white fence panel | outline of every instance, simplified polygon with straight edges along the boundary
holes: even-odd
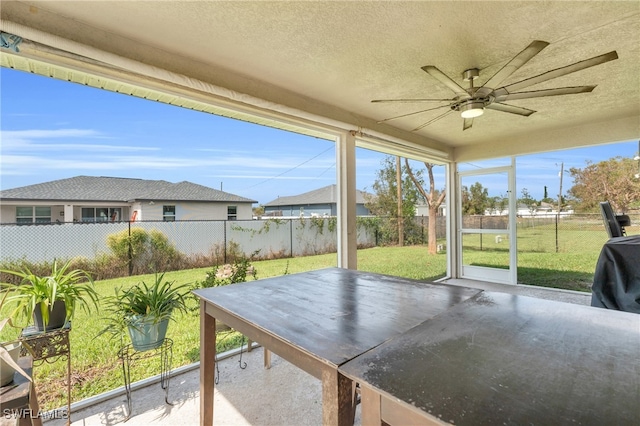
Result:
[[[5,225],[0,228],[0,256],[2,260],[15,260],[23,258],[34,263],[76,257],[85,257],[91,260],[101,253],[108,253],[109,250],[106,243],[108,235],[127,229],[127,223],[85,223],[77,224],[35,225],[31,226]]]
[[[86,223],[39,225],[4,225],[0,227],[0,260],[7,261],[22,259],[35,263],[77,257],[92,259],[101,254],[109,254],[110,250],[107,244],[107,237],[118,232],[126,232],[130,228],[141,228],[148,231],[157,230],[164,233],[177,250],[188,256],[197,255],[209,255],[215,252],[219,253],[232,249],[238,249],[247,256],[259,250],[257,258],[271,258],[320,254],[337,251],[337,235],[335,218],[302,218],[289,220],[273,219],[250,221],[206,221],[150,222]],[[358,246],[375,246],[375,236],[372,230],[358,226]]]
[[[268,219],[267,220],[245,221],[231,221],[227,222],[227,248],[238,243],[238,247],[247,257],[259,249],[258,258],[271,258],[286,257],[291,255],[291,237],[292,221],[288,220]]]

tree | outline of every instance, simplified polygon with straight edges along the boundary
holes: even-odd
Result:
[[[544,189],[544,195],[542,200],[540,201],[542,202],[551,204],[557,201],[548,196],[548,188],[545,184]]]
[[[640,182],[634,178],[638,166],[634,160],[618,156],[595,164],[587,160],[587,165],[584,169],[576,168],[571,168],[570,173],[575,183],[568,192],[571,196],[580,206],[581,210],[588,211],[597,211],[599,202],[608,200],[616,212],[626,213],[631,207],[635,207],[640,199]]]
[[[365,206],[374,214],[378,216],[391,218],[391,228],[385,227],[380,231],[384,234],[382,238],[398,242],[398,191],[395,156],[385,156],[381,162],[382,168],[377,171],[377,177],[372,186],[373,195],[365,195]],[[413,182],[407,175],[406,166],[401,172],[402,191],[401,216],[406,217],[411,217],[415,216],[415,208],[419,195],[418,191]],[[405,234],[410,231],[409,224],[405,224]]]
[[[465,215],[483,215],[487,209],[489,205],[488,189],[483,187],[480,182],[476,182],[469,188],[463,185],[461,189],[462,197],[462,213]]]
[[[536,210],[537,205],[536,200],[532,198],[527,188],[523,188],[521,192],[522,193],[522,197],[517,201],[522,204],[526,205],[531,215],[533,215]]]
[[[423,186],[422,180],[415,174],[413,172],[409,164],[408,159],[405,159],[405,166],[408,173],[415,186],[426,201],[429,210],[428,231],[428,254],[437,254],[436,223],[436,219],[438,210],[445,198],[446,194],[446,190],[438,191],[435,187],[435,182],[433,174],[433,170],[434,164],[423,162],[427,170],[429,179],[429,191],[427,192]]]
[[[490,215],[500,215],[504,214],[508,204],[508,199],[504,196],[500,195],[500,196],[489,197],[487,201],[487,205]]]

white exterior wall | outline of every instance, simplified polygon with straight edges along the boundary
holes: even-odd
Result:
[[[206,202],[193,202],[155,201],[153,202],[138,202],[130,204],[123,203],[86,202],[76,204],[72,202],[53,204],[45,202],[25,202],[0,205],[0,223],[16,223],[16,206],[44,206],[51,207],[51,223],[62,222],[78,222],[82,220],[82,207],[95,207],[122,208],[122,221],[131,220],[136,210],[136,221],[163,221],[163,205],[176,205],[176,220],[228,220],[227,207],[232,206],[237,206],[237,220],[252,220],[252,203]],[[65,217],[65,205],[68,213],[72,212]]]
[[[64,222],[64,205],[51,205],[50,203],[36,202],[24,202],[20,203],[16,203],[10,204],[4,203],[0,205],[0,223],[16,223],[16,206],[40,206],[51,207],[51,222],[55,223],[56,221]]]
[[[228,216],[227,214],[229,206],[237,206],[237,220],[252,220],[252,205],[249,203],[234,203],[222,202],[218,203],[190,202],[154,201],[153,204],[146,202],[136,204],[140,210],[138,214],[137,220],[152,221],[159,221],[163,220],[163,206],[176,206],[176,220],[227,220]]]
[[[16,221],[16,210],[15,205],[7,205],[4,204],[0,205],[0,223],[15,223]]]

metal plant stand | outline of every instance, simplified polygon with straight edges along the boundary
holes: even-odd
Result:
[[[67,411],[66,413],[67,425],[71,423],[70,411],[71,391],[71,353],[69,335],[71,328],[71,323],[67,321],[62,328],[49,331],[40,331],[34,325],[23,329],[19,340],[23,343],[21,351],[21,356],[25,356],[30,355],[33,359],[33,366],[41,365],[45,362],[49,363],[53,363],[61,359],[66,359],[67,363]]]
[[[160,346],[156,348],[144,351],[136,351],[131,344],[126,345],[121,348],[118,354],[122,366],[127,400],[127,412],[124,421],[126,422],[130,417],[132,413],[131,382],[130,369],[132,363],[138,360],[147,359],[156,356],[160,356],[160,369],[161,367],[160,378],[161,386],[165,391],[165,403],[169,405],[173,405],[168,399],[170,373],[172,358],[172,350],[173,342],[170,338],[165,338]]]

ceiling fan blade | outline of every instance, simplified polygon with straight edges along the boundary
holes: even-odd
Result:
[[[504,101],[526,99],[550,96],[565,95],[572,94],[587,93],[593,91],[596,86],[587,86],[567,87],[533,91],[510,93],[495,97],[495,101],[500,102]]]
[[[446,86],[456,94],[458,98],[463,98],[470,97],[466,90],[458,84],[437,68],[434,66],[423,66],[422,68],[423,70]]]
[[[468,129],[472,127],[474,118],[465,118],[463,124],[463,131]]]
[[[443,105],[433,108],[431,108],[414,112],[397,116],[378,121],[376,122],[379,124],[388,121],[400,118],[418,114],[429,111],[442,108],[445,107],[449,107],[449,105]]]
[[[415,131],[419,130],[436,121],[440,119],[453,112],[453,110],[450,110],[436,117],[417,127],[411,130],[411,131]]]
[[[419,98],[417,99],[377,99],[370,101],[373,103],[389,103],[394,102],[401,103],[424,102],[451,102],[451,99],[427,99]]]
[[[529,116],[537,111],[516,106],[500,103],[493,102],[485,107],[485,108],[514,114],[524,116]]]
[[[476,92],[477,96],[485,97],[496,87],[512,74],[535,56],[546,47],[550,44],[548,42],[536,40],[534,41],[527,47],[517,55],[495,74]]]
[[[570,65],[552,70],[538,75],[503,87],[495,90],[494,93],[496,97],[513,92],[515,92],[523,88],[562,76],[616,59],[618,58],[616,50],[608,53],[591,58],[586,60],[580,61]]]

